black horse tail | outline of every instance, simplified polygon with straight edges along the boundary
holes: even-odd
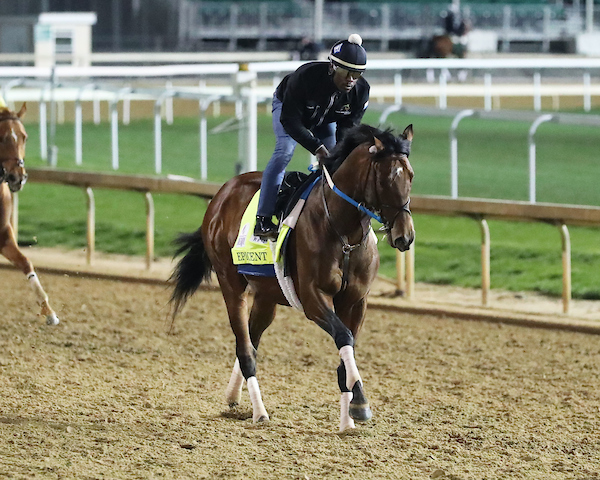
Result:
[[[203,281],[209,281],[213,267],[205,249],[204,243],[200,228],[196,232],[180,234],[173,242],[178,247],[174,257],[178,256],[185,252],[185,256],[179,261],[168,281],[176,283],[169,302],[173,306],[172,313],[173,320],[179,311],[200,286]]]

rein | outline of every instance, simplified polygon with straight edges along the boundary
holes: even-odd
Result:
[[[344,193],[334,184],[332,179],[328,171],[323,164],[323,170],[328,184],[332,191],[362,212],[381,223],[384,224],[384,222],[382,218],[374,212],[365,207],[364,205],[357,202],[353,199]]]

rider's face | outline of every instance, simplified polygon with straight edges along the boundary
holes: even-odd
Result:
[[[333,81],[339,91],[348,92],[352,90],[356,84],[358,80],[362,75],[362,72],[351,71],[341,67],[334,67]]]

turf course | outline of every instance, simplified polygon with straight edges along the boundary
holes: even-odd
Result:
[[[528,200],[527,123],[465,119],[459,126],[459,196]],[[600,164],[597,160],[598,130],[590,127],[570,127],[545,123],[537,131],[537,195],[540,202],[600,205],[597,181],[600,176]],[[561,295],[560,235],[557,228],[551,225],[490,221],[492,288],[538,291],[552,295]],[[477,287],[480,281],[479,226],[473,220],[416,215],[416,275],[418,281]],[[23,244],[85,248],[85,198],[81,189],[29,183],[20,195],[20,220],[19,241]],[[450,194],[449,148],[448,131],[452,119],[392,114],[387,121],[399,131],[413,122],[415,134],[411,159],[416,172],[412,193],[446,195]],[[101,251],[143,255],[145,247],[144,197],[137,193],[95,190],[96,210],[96,248]],[[73,170],[111,171],[110,128],[105,122],[98,126],[86,122],[83,131],[83,166],[75,167],[73,124],[57,125],[58,168]],[[155,195],[156,221],[156,255],[167,256],[173,252],[171,241],[177,232],[194,230],[199,226],[206,204],[200,199],[170,195]],[[600,229],[571,227],[573,297],[600,299]],[[163,172],[199,178],[198,122],[196,118],[178,117],[172,127],[163,123]],[[154,171],[153,124],[151,120],[137,120],[119,129],[120,173],[152,175]],[[237,159],[237,135],[235,131],[208,136],[209,180],[223,182],[235,174]],[[259,117],[259,170],[265,167],[274,145],[269,116],[262,113]],[[26,122],[29,136],[27,163],[29,167],[46,165],[39,157],[39,134],[36,121]],[[382,275],[394,277],[395,252],[381,241]],[[305,171],[309,155],[299,147],[290,168]],[[365,122],[377,125],[379,114],[373,110],[365,115]],[[226,120],[224,116],[209,119],[209,129]]]

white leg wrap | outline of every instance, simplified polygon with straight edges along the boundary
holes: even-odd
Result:
[[[254,376],[247,379],[247,385],[249,393],[253,408],[253,419],[254,423],[268,421],[269,417],[267,413],[262,400],[258,383],[257,379]]]
[[[349,412],[349,405],[353,397],[353,392],[342,392],[340,400],[340,422],[339,433],[343,432],[349,429],[354,429],[355,425],[354,420],[350,417]]]
[[[355,360],[354,355],[354,351],[352,346],[346,345],[339,350],[339,354],[344,364],[345,369],[346,373],[346,387],[351,391],[353,387],[356,382],[361,380]]]
[[[35,272],[31,272],[31,273],[27,275],[27,279],[29,282],[32,289],[33,290],[39,304],[43,304],[44,302],[48,301],[48,298],[40,283],[38,278]]]
[[[226,400],[229,405],[232,406],[239,404],[241,399],[241,395],[244,378],[241,371],[238,358],[236,359],[229,382],[226,391]]]

